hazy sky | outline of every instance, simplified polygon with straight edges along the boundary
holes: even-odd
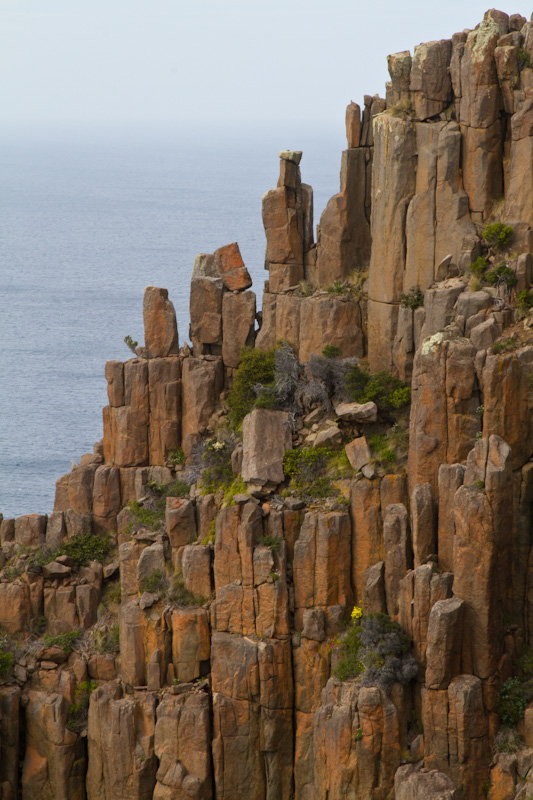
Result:
[[[231,0],[0,0],[0,115],[6,123],[34,122],[119,123],[151,120],[178,123],[199,120],[210,126],[216,142],[216,122],[290,119],[316,121],[339,119],[351,98],[361,103],[363,94],[384,93],[387,54],[409,48],[423,41],[450,37],[453,32],[477,25],[488,5],[480,0],[450,0],[440,3],[417,0]],[[529,17],[528,9],[515,7],[505,0],[500,9]]]

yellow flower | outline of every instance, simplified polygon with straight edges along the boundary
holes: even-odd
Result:
[[[355,605],[351,613],[351,618],[352,620],[356,620],[361,618],[363,614],[362,608]]]

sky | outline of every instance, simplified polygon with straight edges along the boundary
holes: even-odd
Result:
[[[289,119],[317,124],[340,119],[350,99],[362,104],[364,94],[384,93],[387,54],[412,48],[421,42],[450,37],[456,31],[477,25],[488,5],[480,0],[449,0],[445,3],[377,0],[215,0],[0,0],[0,122],[4,125],[116,125],[165,124],[173,126],[195,122],[209,127],[216,143],[216,125]],[[499,10],[530,16],[528,11],[504,1]]]

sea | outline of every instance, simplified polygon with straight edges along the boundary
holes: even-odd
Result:
[[[50,513],[53,509],[55,482],[102,438],[102,409],[106,402],[105,361],[132,357],[123,340],[126,334],[143,344],[142,303],[145,285],[166,287],[177,312],[180,345],[189,339],[189,283],[195,256],[237,240],[260,304],[265,277],[264,264],[265,240],[261,217],[261,196],[276,185],[279,172],[278,150],[302,150],[302,181],[313,185],[316,224],[329,198],[338,191],[341,152],[345,145],[343,119],[331,123],[267,121],[255,124],[191,123],[179,126],[31,126],[4,129],[0,134],[0,513],[7,518],[29,513]]]

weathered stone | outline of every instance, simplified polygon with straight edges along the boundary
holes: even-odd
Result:
[[[149,361],[148,381],[150,412],[149,439],[149,459],[151,465],[161,465],[165,463],[172,453],[180,447],[181,441],[181,386],[180,379],[181,373],[180,362],[179,358],[154,358]]]
[[[314,447],[329,447],[333,449],[339,449],[342,445],[342,438],[343,440],[342,432],[337,425],[333,425],[321,431],[319,431],[314,441]]]
[[[458,800],[459,795],[452,780],[445,774],[436,770],[429,771],[425,769],[419,770],[412,764],[400,766],[396,772],[394,786],[395,800]]]
[[[333,297],[318,296],[301,299],[298,331],[299,359],[303,364],[308,361],[312,353],[321,354],[325,343],[339,347],[343,357],[362,357],[364,353],[364,347],[361,312],[358,301],[348,301]],[[277,325],[276,331],[278,338],[288,338],[282,336],[283,330]],[[278,302],[278,310],[281,302],[284,298],[279,297]]]
[[[346,132],[348,148],[355,148],[359,146],[360,140],[361,123],[360,110],[360,106],[352,101],[346,108]]]
[[[39,547],[45,544],[45,539],[47,520],[47,516],[40,514],[31,514],[21,516],[16,518],[14,524],[14,541],[18,544],[25,547]]]
[[[414,48],[414,53],[410,75],[410,89],[415,116],[422,120],[434,117],[445,110],[453,96],[449,71],[452,49],[452,44],[450,40],[440,40],[419,45]]]
[[[217,249],[214,254],[217,273],[222,280],[227,289],[231,291],[241,291],[248,288],[252,285],[252,281],[242,259],[238,244],[235,242]]]
[[[354,268],[364,269],[370,257],[370,226],[365,211],[367,153],[364,148],[355,148],[344,151],[342,155],[340,192],[330,199],[321,217],[318,230],[316,275],[320,286],[326,286],[334,281],[346,278]]]
[[[253,292],[249,291],[238,294],[228,292],[224,294],[222,305],[223,334],[222,355],[225,366],[235,368],[239,366],[242,347],[254,345],[254,325],[256,309],[256,298]]]
[[[451,681],[460,672],[462,637],[463,632],[462,628],[464,601],[457,597],[446,599],[438,600],[431,609],[427,631],[426,667],[425,684],[430,689],[446,689]]]
[[[184,547],[183,552],[181,565],[184,583],[187,590],[197,597],[202,598],[207,601],[211,599],[211,548],[207,545],[189,545]]]
[[[114,407],[121,407],[124,403],[124,367],[123,362],[114,360],[106,362],[105,369],[105,375],[107,383],[107,389],[109,406]]]
[[[387,604],[386,604],[385,581],[385,563],[381,561],[366,569],[363,574],[363,578],[365,582],[362,600],[362,608],[365,613],[386,613]]]
[[[409,549],[408,514],[403,504],[394,504],[387,506],[383,524],[383,545],[385,552],[385,584],[388,613],[394,618],[398,613],[398,598],[400,581],[405,575],[411,564],[411,556]]]
[[[21,693],[18,686],[3,686],[0,690],[0,737],[2,757],[0,761],[0,787],[6,800],[14,800],[18,795],[19,772],[20,698]]]
[[[376,421],[377,417],[377,405],[373,402],[368,402],[363,404],[353,403],[341,403],[335,407],[335,413],[337,418],[343,421],[363,423],[371,423]]]
[[[371,460],[371,452],[367,442],[366,437],[362,436],[351,441],[345,447],[345,451],[352,468],[358,471]]]
[[[185,454],[189,455],[192,447],[201,433],[205,431],[208,422],[218,401],[223,382],[223,367],[221,359],[209,360],[190,357],[184,360],[182,370],[182,446]]]
[[[255,409],[243,419],[243,453],[242,476],[244,481],[262,485],[268,484],[277,485],[283,482],[284,478],[283,467],[283,456],[285,451],[292,448],[292,437],[287,413],[262,409]]]
[[[182,548],[195,540],[197,535],[194,506],[190,500],[179,498],[167,497],[166,504],[166,511],[165,520],[167,532],[170,542],[172,548]]]
[[[412,64],[412,59],[409,51],[404,51],[393,54],[387,56],[387,65],[389,74],[391,78],[391,91],[387,95],[387,105],[394,105],[403,104],[407,106],[411,104],[410,87],[410,76]]]
[[[211,741],[211,721],[209,697],[205,692],[174,696],[165,695],[157,708],[157,722],[155,728],[154,751],[159,763],[157,771],[157,781],[153,797],[159,800],[169,800],[173,797],[201,798],[207,800],[212,799]]]
[[[156,358],[177,355],[179,351],[178,334],[174,306],[168,298],[168,290],[156,287],[150,286],[145,289],[143,304],[143,313],[146,354],[148,358]]]
[[[29,585],[19,581],[7,583],[0,583],[0,628],[10,635],[26,632],[30,626],[30,618],[31,610]]]
[[[172,660],[176,677],[181,681],[186,682],[194,680],[209,670],[210,644],[210,638],[207,612],[203,609],[197,608],[189,608],[185,609],[175,609],[172,613]]]
[[[133,800],[147,800],[152,797],[156,782],[157,762],[154,753],[154,742],[156,699],[152,693],[142,693],[123,697],[119,682],[111,682],[100,686],[92,692],[89,706],[88,737],[87,800],[116,800],[127,797]]]
[[[431,483],[417,485],[411,496],[411,533],[415,567],[425,563],[430,555],[436,553],[436,540],[435,529],[436,517]]]
[[[203,344],[222,344],[222,304],[223,288],[221,279],[208,277],[194,278],[191,282],[190,305],[190,335],[193,342],[197,341]]]
[[[421,669],[418,676],[419,680],[423,683],[423,671],[426,665],[426,650],[428,625],[431,609],[436,602],[450,597],[454,575],[445,573],[435,573],[433,564],[424,564],[408,572],[406,576],[399,582],[399,621],[402,627],[413,641],[414,653]]]
[[[192,280],[204,278],[215,278],[217,275],[215,264],[215,258],[213,254],[205,254],[204,253],[196,255],[193,267]]]
[[[485,679],[495,673],[502,650],[504,625],[503,616],[511,575],[510,553],[513,524],[513,492],[510,448],[501,438],[494,436],[477,441],[474,449],[469,453],[463,486],[458,489],[455,496],[454,578],[454,592],[465,601],[465,625],[470,634],[465,638],[462,659],[462,669]]]
[[[465,468],[460,464],[442,464],[439,469],[438,478],[438,495],[439,499],[438,512],[438,551],[439,565],[446,571],[454,571],[453,551],[455,531],[454,500],[455,493],[463,483]]]
[[[30,691],[26,711],[26,736],[27,742],[21,778],[22,796],[23,800],[34,800],[34,798],[53,798],[59,800],[82,800],[85,796],[84,776],[86,761],[85,751],[81,738],[66,727],[69,713],[69,704],[66,698],[57,693],[49,694],[38,691]]]

